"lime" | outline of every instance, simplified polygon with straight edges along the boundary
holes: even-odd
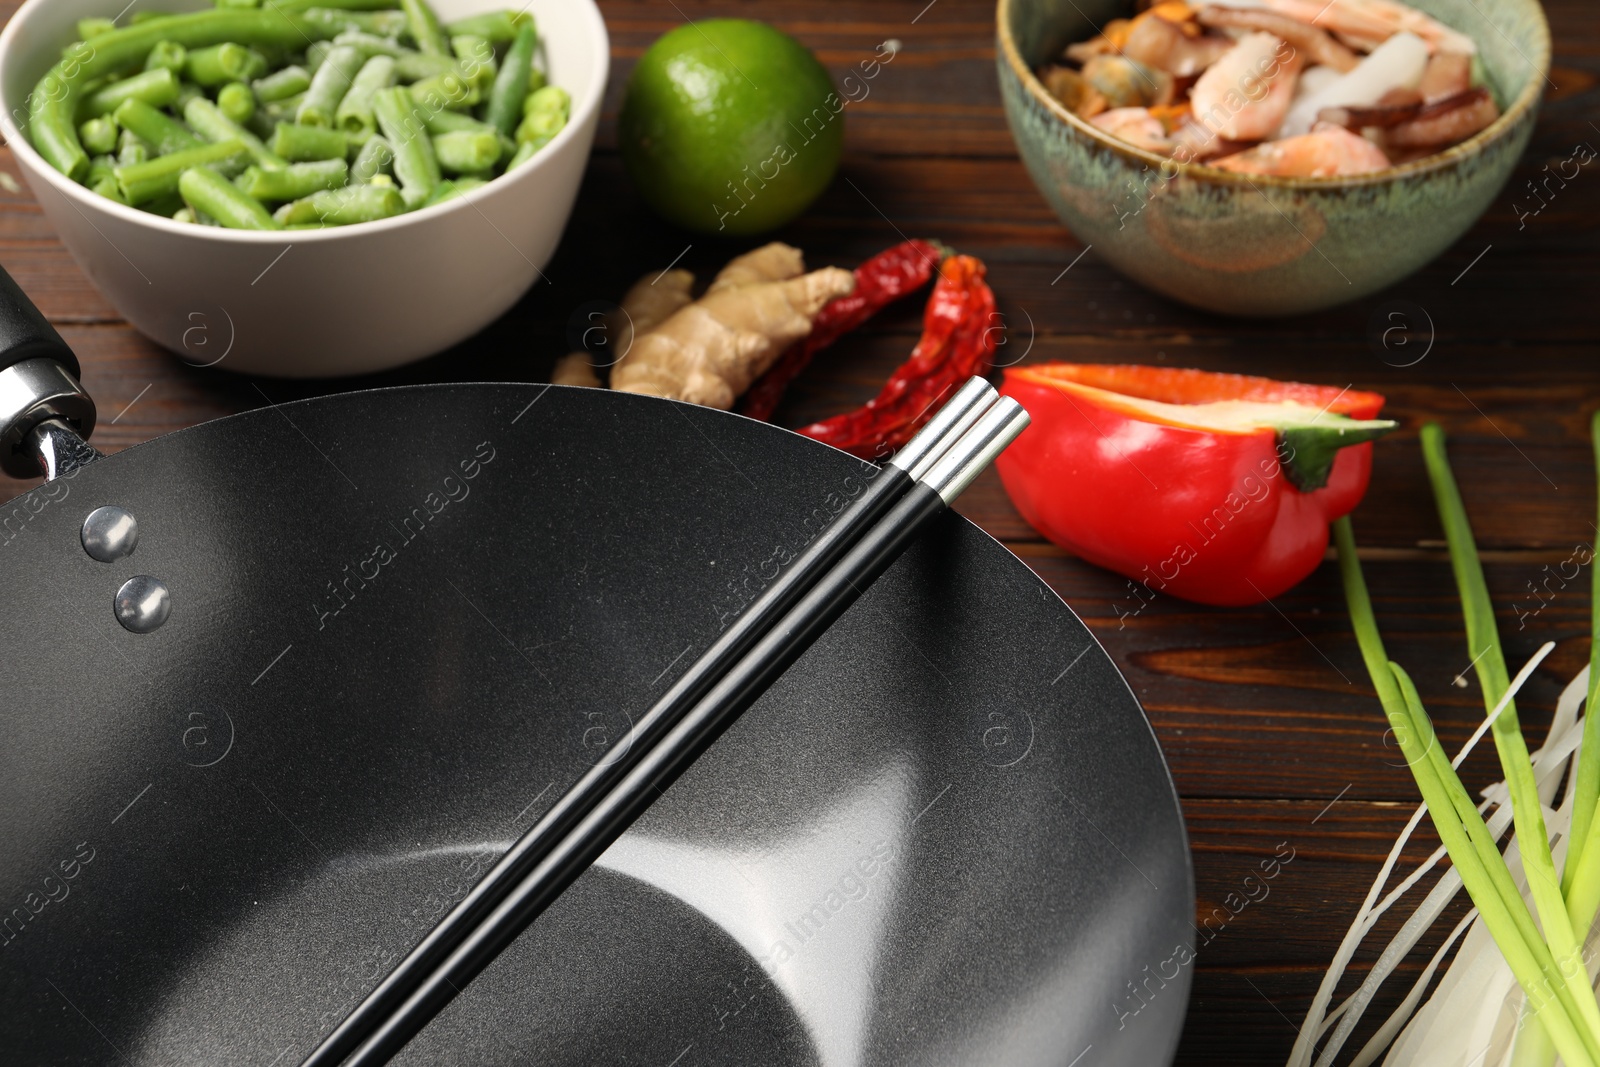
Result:
[[[664,218],[694,231],[746,236],[771,230],[799,215],[830,183],[841,156],[844,104],[824,67],[802,44],[766,23],[739,19],[716,19],[684,25],[663,35],[645,53],[629,79],[619,118],[619,138],[625,166],[648,203]]]

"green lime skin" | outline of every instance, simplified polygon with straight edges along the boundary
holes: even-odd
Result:
[[[832,181],[842,152],[845,102],[817,58],[796,40],[762,21],[716,19],[684,25],[661,36],[645,53],[629,79],[619,117],[619,139],[625,166],[649,205],[666,220],[695,232],[743,237],[771,231],[801,214]]]

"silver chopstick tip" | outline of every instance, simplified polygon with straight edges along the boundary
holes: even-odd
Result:
[[[1029,426],[1031,420],[1026,410],[1014,398],[1000,397],[976,422],[929,470],[921,481],[939,493],[948,506]]]
[[[999,396],[985,378],[974,376],[961,386],[918,433],[888,463],[906,472],[915,480],[922,480],[928,471],[977,421]]]

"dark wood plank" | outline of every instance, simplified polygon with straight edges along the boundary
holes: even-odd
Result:
[[[1228,1063],[1248,1067],[1276,1067],[1284,1063],[1334,952],[1392,844],[1415,808],[1414,803],[1378,804],[1345,797],[1337,801],[1277,802],[1188,799],[1184,805],[1196,863],[1196,953],[1190,1009],[1177,1061],[1183,1067]],[[1429,957],[1470,905],[1463,893],[1381,989],[1341,1061],[1356,1050],[1399,1003]],[[1382,919],[1349,965],[1334,1002],[1354,990],[1409,911],[1402,903]],[[1438,843],[1425,820],[1396,868],[1402,877],[1425,859]],[[1106,1010],[1126,1012],[1138,1003],[1123,989],[1124,1000],[1108,1004]],[[1433,883],[1433,873],[1408,898],[1414,907]],[[1145,974],[1129,977],[1143,986]]]
[[[1521,711],[1532,735],[1547,722],[1555,694],[1588,655],[1586,576],[1552,588],[1536,614],[1530,590],[1596,535],[1594,481],[1584,419],[1600,404],[1600,321],[1592,310],[1600,183],[1586,174],[1526,221],[1526,183],[1581,142],[1600,145],[1594,118],[1600,82],[1600,26],[1586,0],[1551,0],[1556,65],[1530,151],[1482,221],[1434,263],[1383,293],[1309,317],[1262,321],[1229,320],[1183,307],[1120,278],[1093,249],[1063,275],[1085,247],[1051,216],[1016,158],[995,89],[992,0],[762,0],[602,0],[615,50],[600,141],[565,243],[547,272],[552,279],[469,345],[413,367],[368,379],[314,383],[259,382],[187,367],[130,330],[70,260],[27,192],[0,185],[0,258],[79,352],[103,415],[95,443],[112,452],[184,426],[263,404],[355,387],[446,380],[543,380],[567,340],[573,311],[587,301],[614,299],[637,275],[677,257],[704,276],[741,247],[684,235],[653,220],[630,185],[615,152],[613,121],[628,71],[653,39],[691,15],[763,17],[797,35],[841,79],[890,38],[901,48],[848,111],[844,178],[780,237],[806,249],[810,262],[851,265],[906,234],[935,236],[985,259],[1011,333],[1002,361],[1164,362],[1384,391],[1403,428],[1380,445],[1372,490],[1355,519],[1391,654],[1411,668],[1447,745],[1458,745],[1483,713],[1475,680],[1453,684],[1469,658],[1415,440],[1424,420],[1442,421],[1482,545],[1509,655],[1518,663],[1546,639],[1558,647],[1530,683]],[[1179,1064],[1279,1064],[1350,915],[1415,801],[1351,640],[1332,563],[1273,605],[1219,612],[1160,597],[1140,611],[1124,581],[1044,543],[1017,517],[992,474],[963,498],[962,511],[1011,547],[1083,616],[1144,700],[1183,795],[1198,879],[1197,925],[1216,931],[1201,947]],[[818,361],[777,414],[795,426],[866,400],[911,348],[920,316],[912,305],[894,309]],[[1431,320],[1433,346],[1423,361],[1401,369],[1372,329],[1400,298],[1422,307]],[[1261,898],[1216,919],[1282,844],[1295,851]],[[1486,752],[1463,769],[1474,786],[1498,776]],[[1399,986],[1380,999],[1363,1034],[1400,998]],[[1433,843],[1425,831],[1406,856],[1419,860]],[[1347,990],[1376,955],[1358,955]],[[0,150],[0,172],[18,175],[8,150]],[[19,0],[0,0],[0,20],[9,18]],[[0,479],[0,498],[24,486]]]

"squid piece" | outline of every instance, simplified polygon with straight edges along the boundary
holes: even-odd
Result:
[[[1296,136],[1309,132],[1322,109],[1333,107],[1367,107],[1375,105],[1389,92],[1398,89],[1417,89],[1428,62],[1427,46],[1421,39],[1411,33],[1397,33],[1352,69],[1318,91],[1303,95],[1294,101],[1283,121],[1280,134],[1284,136]]]
[[[1269,8],[1336,34],[1362,51],[1372,51],[1397,33],[1410,32],[1425,42],[1430,53],[1444,51],[1473,55],[1478,51],[1471,38],[1446,26],[1415,8],[1390,0],[1260,0]]]
[[[1471,89],[1472,57],[1464,54],[1440,51],[1430,57],[1418,88],[1424,100],[1430,102],[1443,99]]]
[[[1280,38],[1269,33],[1255,32],[1243,37],[1234,47],[1200,76],[1190,93],[1195,120],[1218,137],[1231,140],[1254,141],[1271,137],[1283,122],[1292,102],[1296,79],[1302,63],[1301,55]]]
[[[1424,105],[1415,116],[1386,130],[1383,136],[1384,145],[1398,149],[1439,148],[1455,144],[1488,127],[1499,117],[1499,110],[1492,96],[1485,88],[1473,89]]]
[[[1279,177],[1332,177],[1364,174],[1386,169],[1391,163],[1381,148],[1360,136],[1338,126],[1325,126],[1307,134],[1264,143],[1239,153],[1214,161],[1209,165],[1232,172]]]

